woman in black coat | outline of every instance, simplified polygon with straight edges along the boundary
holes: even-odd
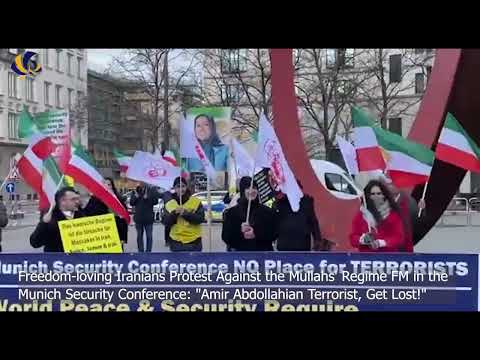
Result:
[[[112,212],[101,200],[92,195],[89,201],[83,210],[89,216],[104,215]],[[122,245],[126,244],[128,240],[128,225],[126,221],[122,218],[115,214],[114,213],[117,228]],[[125,202],[121,196],[118,193],[112,178],[107,177],[105,180],[105,185],[111,190],[126,209],[127,209]]]
[[[238,204],[226,210],[224,214],[224,219],[222,231],[222,239],[227,245],[230,251],[273,251],[272,243],[275,241],[275,233],[276,225],[273,211],[259,202],[258,193],[258,186],[254,180],[252,191],[250,191],[251,177],[242,177],[239,184],[240,192],[240,197]],[[251,200],[251,206],[248,223],[246,221],[248,202],[249,197]]]

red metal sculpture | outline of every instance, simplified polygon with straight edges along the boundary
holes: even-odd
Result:
[[[322,229],[323,236],[337,244],[335,250],[351,250],[348,238],[352,219],[358,208],[359,202],[354,200],[341,200],[331,195],[317,179],[307,156],[299,124],[297,108],[297,100],[294,89],[294,72],[291,49],[271,49],[272,87],[272,97],[275,129],[282,144],[287,160],[296,176],[301,179],[305,192],[315,197],[316,210]],[[417,116],[408,138],[434,149],[447,112],[452,112],[469,134],[476,140],[480,140],[480,126],[478,126],[480,111],[480,83],[476,77],[480,58],[480,50],[440,49],[437,53],[434,67]],[[418,239],[422,238],[439,219],[457,190],[465,174],[464,170],[436,160],[434,164],[426,195],[427,215],[415,232]],[[423,186],[415,188],[413,194],[417,199],[421,196]]]

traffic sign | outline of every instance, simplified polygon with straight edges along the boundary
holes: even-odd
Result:
[[[9,182],[11,183],[7,183],[5,186],[7,193],[14,193],[15,191],[15,183]]]

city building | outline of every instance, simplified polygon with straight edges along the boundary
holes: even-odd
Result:
[[[8,175],[14,163],[14,158],[17,153],[22,154],[27,146],[26,142],[18,138],[19,115],[25,106],[32,114],[57,109],[72,109],[87,96],[87,53],[86,49],[0,49],[0,176],[2,180]],[[27,50],[38,53],[36,61],[42,65],[42,71],[34,77],[27,77],[21,80],[18,75],[11,70],[11,64],[15,61],[15,57]],[[87,129],[80,126],[80,122],[71,116],[71,127],[73,136],[83,144],[87,145]],[[16,192],[19,198],[27,197],[31,199],[34,195],[33,191],[21,181],[17,181]]]

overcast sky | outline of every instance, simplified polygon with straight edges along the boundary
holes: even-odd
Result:
[[[88,49],[88,68],[92,69],[92,70],[100,72],[104,72],[107,68],[111,61],[113,57],[121,54],[124,49]]]
[[[88,68],[101,73],[105,72],[109,66],[112,61],[113,57],[121,55],[126,49],[88,49]],[[184,71],[184,68],[188,67],[192,59],[190,55],[184,56],[183,55],[177,56],[180,54],[174,50],[171,57],[170,56],[171,62],[168,64],[171,65],[170,70],[174,72],[178,71],[179,72]],[[197,67],[197,72],[200,71]]]

